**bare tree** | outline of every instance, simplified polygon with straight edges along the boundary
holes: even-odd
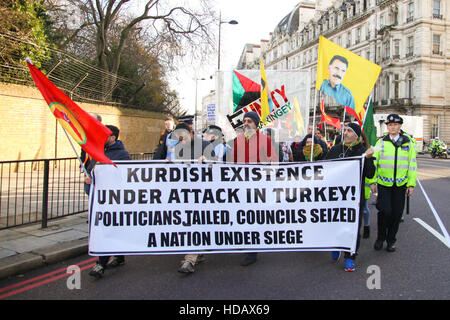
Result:
[[[213,42],[209,34],[209,27],[215,23],[216,19],[206,0],[195,1],[196,8],[189,2],[190,8],[186,5],[178,5],[183,1],[155,0],[67,0],[63,1],[47,0],[55,8],[65,3],[65,11],[76,15],[80,18],[76,28],[72,28],[72,32],[66,31],[66,40],[62,42],[65,46],[71,40],[78,36],[91,37],[91,43],[95,43],[96,62],[99,67],[116,74],[120,65],[120,58],[127,40],[137,30],[141,32],[141,38],[146,38],[147,47],[152,48],[156,53],[165,55],[168,61],[175,56],[183,55],[187,50],[196,49],[197,58],[203,56],[206,51],[212,49]],[[171,2],[176,2],[178,6],[171,6]],[[138,11],[137,7],[140,3],[142,7]]]

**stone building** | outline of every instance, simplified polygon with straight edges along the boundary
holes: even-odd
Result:
[[[262,41],[259,47],[261,53],[254,49],[256,45],[247,45],[239,62],[239,69],[258,68],[261,54],[267,69],[295,69],[310,70],[313,81],[311,85],[311,97],[314,97],[319,34],[337,44],[379,65],[383,68],[372,93],[376,113],[397,113],[405,115],[421,116],[425,119],[423,137],[426,142],[437,136],[450,144],[450,1],[444,0],[317,0],[316,2],[300,1],[287,16],[283,18],[275,28],[269,41]],[[342,108],[328,104],[329,114],[340,115]]]

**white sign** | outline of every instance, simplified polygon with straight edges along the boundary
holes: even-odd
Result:
[[[354,252],[356,245],[359,206],[361,162],[359,158],[348,160],[322,161],[311,163],[282,163],[275,165],[251,164],[223,164],[172,163],[152,161],[116,161],[117,167],[109,165],[97,165],[94,171],[94,184],[91,189],[90,206],[90,228],[89,251],[91,255],[101,255],[207,253],[272,251],[325,251],[338,250]]]
[[[207,114],[207,122],[215,122],[215,104],[207,104],[206,108]]]

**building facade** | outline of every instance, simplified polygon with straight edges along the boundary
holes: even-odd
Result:
[[[383,67],[372,94],[376,113],[396,113],[405,115],[420,116],[424,117],[424,130],[423,135],[425,142],[437,136],[450,144],[450,0],[317,0],[316,2],[302,1],[277,25],[269,41],[260,42],[261,55],[244,50],[239,63],[241,69],[258,68],[260,64],[256,63],[262,55],[266,69],[295,69],[310,70],[312,79],[316,78],[319,35],[323,36],[337,44]],[[340,115],[342,108],[327,104],[327,113]],[[315,95],[315,79],[311,86],[311,98]]]

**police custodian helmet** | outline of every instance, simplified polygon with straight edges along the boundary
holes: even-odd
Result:
[[[389,114],[387,117],[386,124],[392,123],[396,123],[403,124],[403,119],[397,114]]]

